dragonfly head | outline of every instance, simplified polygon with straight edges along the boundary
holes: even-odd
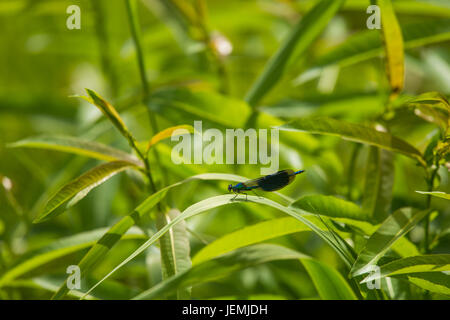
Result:
[[[228,191],[231,192],[233,188],[231,183],[230,185],[229,183],[228,187]]]

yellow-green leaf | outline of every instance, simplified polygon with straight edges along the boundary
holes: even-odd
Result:
[[[114,161],[116,162],[111,162],[100,165],[90,170],[74,180],[66,184],[53,195],[47,203],[42,212],[35,218],[34,223],[38,223],[58,215],[75,204],[87,195],[92,189],[101,184],[116,174],[134,166],[128,162],[120,161]]]
[[[176,136],[194,132],[194,127],[190,125],[178,125],[180,126],[176,126],[165,129],[153,136],[149,142],[147,147],[147,151],[154,145],[161,141],[162,140],[170,137],[174,134]]]
[[[398,93],[403,89],[404,83],[404,49],[402,32],[396,17],[391,0],[377,0],[377,4],[379,5],[381,13],[382,31],[386,56],[386,68],[392,92],[394,93]]]

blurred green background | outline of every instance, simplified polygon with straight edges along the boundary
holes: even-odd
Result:
[[[141,37],[150,94],[145,103],[141,102],[143,92],[137,59],[124,1],[88,0],[1,0],[0,8],[0,176],[7,176],[13,185],[10,191],[0,192],[0,274],[25,254],[62,238],[90,230],[110,226],[121,217],[131,212],[147,195],[141,178],[135,174],[120,174],[92,191],[85,199],[54,220],[36,226],[30,223],[48,197],[64,183],[93,167],[99,161],[54,151],[31,149],[8,149],[6,144],[31,136],[46,134],[71,135],[99,141],[130,152],[127,143],[97,109],[83,100],[69,96],[84,94],[84,88],[93,89],[113,104],[138,140],[146,141],[153,135],[147,115],[147,107],[155,114],[158,130],[203,119],[204,128],[242,128],[250,111],[243,97],[295,23],[316,1],[236,0],[181,1],[199,21],[195,22],[180,13],[171,1],[143,0],[138,3]],[[374,119],[384,108],[387,86],[384,63],[377,53],[374,58],[326,67],[316,74],[310,73],[316,60],[356,33],[367,32],[366,24],[368,1],[348,1],[304,55],[292,57],[281,79],[259,104],[260,113],[282,123],[300,116],[321,115],[363,123]],[[368,148],[362,145],[355,161],[350,162],[355,143],[331,137],[280,132],[281,147],[280,168],[307,169],[283,193],[295,198],[309,194],[337,195],[361,202]],[[194,287],[193,298],[235,297],[316,298],[317,292],[300,263],[295,261],[278,261],[243,270],[221,279]],[[450,45],[448,37],[440,41],[408,48],[405,54],[406,81],[403,95],[411,96],[430,91],[450,95]],[[204,245],[202,240],[211,240],[262,220],[282,216],[279,212],[249,204],[214,209],[207,214],[188,220],[192,255]],[[161,280],[157,248],[153,248],[123,268],[96,295],[103,298],[129,298]],[[259,176],[259,165],[174,165],[170,159],[171,142],[167,139],[157,147],[164,169],[153,172],[158,188],[198,173],[209,172],[233,173],[252,178]],[[425,207],[425,197],[414,191],[427,189],[422,169],[411,159],[396,154],[392,210],[405,206]],[[2,291],[3,298],[49,298],[53,288],[62,282],[66,265],[78,263],[83,251],[63,257],[27,274],[27,279],[39,279],[42,283],[35,287],[25,284]],[[394,2],[400,26],[450,18],[448,1],[398,1]],[[408,112],[389,119],[391,133],[402,138],[422,151],[437,128]],[[269,241],[304,252],[339,270],[343,267],[336,254],[315,235],[308,233],[297,233]],[[226,192],[227,182],[202,182],[189,182],[169,194],[168,206],[182,210],[201,199]],[[131,253],[142,239],[121,242],[91,275],[91,284]],[[445,199],[433,199],[433,206],[441,213],[431,226],[435,234],[448,230],[450,223],[450,207]],[[66,8],[73,3],[81,7],[81,30],[68,30]],[[440,190],[449,193],[448,169],[440,169]],[[450,239],[447,234],[433,252],[448,253]],[[419,243],[423,230],[417,227],[409,236],[412,242]],[[349,185],[349,168],[354,170],[352,189]],[[143,225],[155,229],[154,223],[149,218]]]

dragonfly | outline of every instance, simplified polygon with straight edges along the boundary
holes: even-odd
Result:
[[[244,191],[250,191],[254,192],[256,188],[265,191],[275,191],[283,188],[289,184],[295,179],[296,175],[304,172],[306,170],[293,171],[295,170],[287,169],[286,170],[282,170],[270,175],[268,175],[254,179],[239,183],[234,186],[231,183],[228,187],[228,191],[236,194],[233,200],[240,194],[245,194],[247,199],[247,193]]]

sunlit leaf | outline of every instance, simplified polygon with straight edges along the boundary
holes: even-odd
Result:
[[[352,289],[340,273],[334,269],[319,261],[311,259],[300,259],[312,280],[320,297],[324,300],[356,300],[356,296]]]
[[[194,128],[190,125],[179,125],[181,126],[176,126],[168,128],[158,133],[152,137],[148,144],[147,149],[148,150],[154,145],[164,139],[166,139],[170,137],[175,133],[173,132],[178,132],[177,135],[180,135],[194,132]]]
[[[88,93],[89,97],[81,97],[84,99],[99,108],[102,112],[126,138],[132,136],[127,127],[114,107],[98,94],[94,91],[90,89],[86,89],[87,94]]]
[[[164,297],[164,296],[182,288],[209,281],[219,278],[236,271],[262,263],[279,260],[308,258],[308,256],[293,250],[281,246],[269,244],[260,244],[240,249],[212,260],[203,262],[156,285],[150,289],[133,298],[137,300],[148,299],[155,299]]]
[[[284,69],[287,64],[289,59],[294,53],[298,56],[302,55],[325,28],[344,2],[341,0],[321,0],[304,16],[292,30],[288,37],[276,53],[272,57],[267,64],[261,75],[257,79],[248,92],[245,99],[251,106],[255,106],[258,102],[278,81],[281,77]]]
[[[119,150],[97,142],[89,141],[74,137],[64,136],[41,136],[39,137],[34,137],[18,141],[9,145],[10,147],[19,148],[17,147],[48,149],[65,152],[81,155],[101,160],[112,161],[126,161],[136,165],[143,166],[142,162],[132,155],[123,151]]]
[[[95,286],[91,288],[87,294],[109,277],[119,269],[140,254],[159,239],[163,235],[173,226],[181,221],[209,210],[215,208],[225,205],[237,204],[242,201],[233,201],[234,195],[223,195],[209,198],[202,201],[198,202],[184,210],[182,214],[178,216],[162,228],[147,241],[143,244],[129,256],[98,282]],[[265,198],[253,196],[248,196],[246,202],[253,202],[269,206],[279,210],[299,220],[310,227],[313,231],[325,241],[334,249],[347,265],[351,265],[353,260],[353,252],[349,252],[347,247],[342,246],[343,239],[336,240],[337,234],[331,236],[312,223],[296,211]]]
[[[227,234],[204,247],[193,257],[192,262],[195,265],[211,259],[239,248],[255,244],[271,239],[298,232],[312,231],[311,229],[303,223],[296,219],[291,217],[284,217],[282,218],[274,219],[261,222]]]
[[[370,147],[367,161],[365,181],[364,194],[362,206],[364,211],[369,215],[372,220],[378,223],[384,220],[388,216],[391,207],[392,193],[394,178],[394,158],[392,152],[375,147]]]
[[[432,254],[426,255],[416,256],[399,259],[381,266],[380,267],[379,273],[373,273],[366,277],[362,282],[368,282],[379,278],[400,275],[413,275],[415,273],[450,271],[450,254]]]
[[[90,247],[106,233],[107,227],[86,232],[83,232],[75,235],[60,239],[48,245],[25,254],[12,266],[1,275],[0,280],[0,287],[18,278],[39,267],[47,264],[57,259]],[[143,239],[145,236],[138,228],[132,229],[124,236],[124,239]]]
[[[292,203],[291,206],[313,213],[322,215],[330,217],[337,217],[354,219],[359,220],[367,220],[368,216],[360,207],[352,202],[347,201],[336,197],[331,196],[317,195],[307,195],[309,196],[304,196]]]
[[[185,221],[182,221],[170,229],[168,233],[161,237],[159,241],[160,245],[161,259],[161,264],[163,275],[163,279],[166,279],[179,273],[191,268],[189,236],[186,227]],[[157,228],[160,229],[181,214],[178,209],[173,209],[163,215],[158,215],[156,222]],[[185,288],[187,289],[177,291],[177,299],[190,299],[190,288]]]
[[[377,230],[376,232],[371,235],[362,251],[359,255],[351,271],[352,276],[357,276],[369,272],[369,269],[378,262],[378,261],[395,242],[409,231],[423,218],[431,211],[429,210],[419,210],[411,208],[403,208],[396,211],[385,220]]]
[[[400,27],[395,14],[391,0],[377,0],[376,3],[380,7],[382,26],[381,31],[383,35],[383,42],[386,55],[386,68],[392,92],[395,93],[399,93],[402,89],[404,85],[404,50],[402,34]]]
[[[127,169],[134,167],[135,166],[128,162],[120,161],[115,161],[100,165],[90,170],[74,180],[66,184],[53,195],[48,201],[44,208],[33,222],[38,223],[47,220],[60,214],[75,204],[86,196],[91,190],[117,174]]]
[[[450,200],[450,194],[444,193],[446,192],[435,191],[431,192],[421,191],[415,191],[418,193],[426,195],[430,195],[436,197],[445,199]]]
[[[408,281],[421,288],[432,292],[445,295],[450,296],[450,277],[448,273],[440,272],[435,272],[431,273],[415,273],[410,275],[398,276],[399,277],[407,279]]]
[[[78,264],[82,275],[87,274],[109,251],[121,238],[127,231],[127,230],[140,221],[164,198],[169,190],[177,186],[179,186],[190,181],[201,180],[216,180],[237,181],[241,182],[246,180],[246,178],[229,174],[210,173],[193,176],[162,189],[148,197],[128,215],[124,217],[114,224],[103,236],[86,254]],[[69,290],[64,283],[51,299],[62,299]]]
[[[386,132],[378,131],[372,128],[357,124],[325,117],[310,117],[308,118],[301,118],[281,126],[279,130],[308,132],[312,133],[337,136],[341,137],[348,140],[357,142],[364,143],[403,154],[417,160],[424,165],[424,161],[419,150],[418,150],[407,142]]]

